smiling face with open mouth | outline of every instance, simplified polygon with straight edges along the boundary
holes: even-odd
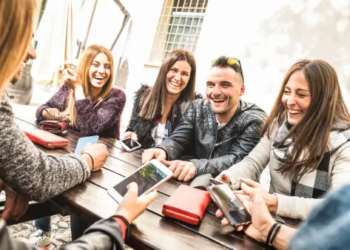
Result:
[[[282,102],[287,112],[288,121],[291,125],[295,125],[299,123],[305,115],[310,105],[311,99],[309,88],[309,85],[302,71],[295,71],[290,77],[284,89],[284,93],[282,97]]]
[[[186,61],[184,60],[180,60],[182,61],[178,61],[171,67],[166,76],[166,83],[167,93],[169,94],[176,95],[180,95],[181,93],[186,87],[191,75],[191,68],[190,64]]]
[[[227,123],[231,118],[235,112],[238,106],[240,96],[244,94],[245,90],[245,86],[243,85],[241,76],[230,67],[220,68],[222,67],[214,67],[210,70],[207,81],[206,95],[211,104],[213,112],[215,113],[218,120],[222,123]]]
[[[107,55],[103,53],[99,53],[94,58],[89,70],[89,77],[90,83],[92,88],[101,90],[102,88],[106,83],[109,79],[111,74],[110,65],[109,59],[108,59]]]

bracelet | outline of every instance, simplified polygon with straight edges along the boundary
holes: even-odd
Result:
[[[270,246],[274,245],[273,244],[273,242],[279,231],[282,225],[279,223],[278,224],[278,225],[275,230],[273,234],[269,243]]]
[[[92,166],[91,172],[94,172],[94,162],[93,158],[91,154],[86,152],[82,152],[81,155],[86,154],[91,158]]]
[[[267,236],[266,243],[268,245],[269,245],[270,239],[271,236],[274,231],[278,225],[280,223],[275,222],[277,223],[274,223],[274,224],[270,229]]]
[[[122,220],[125,224],[126,226],[126,230],[125,241],[129,238],[130,232],[130,224],[124,216],[120,215],[115,215],[111,217],[114,218],[118,218]]]

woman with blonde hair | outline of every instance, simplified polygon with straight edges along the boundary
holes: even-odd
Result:
[[[48,155],[38,150],[28,139],[15,123],[11,106],[3,93],[4,87],[11,79],[22,71],[21,64],[30,58],[35,58],[35,53],[29,43],[32,36],[32,27],[35,10],[35,0],[12,0],[10,1],[0,1],[0,26],[1,30],[0,37],[0,59],[3,63],[3,67],[0,67],[0,191],[4,190],[6,194],[5,207],[0,219],[0,249],[12,250],[23,249],[37,249],[33,246],[10,238],[5,221],[11,218],[17,219],[23,215],[27,208],[29,199],[40,201],[47,200],[84,181],[89,177],[92,169],[99,170],[107,159],[108,153],[105,144],[86,145],[83,151],[89,153],[94,160],[94,166],[90,157],[84,153],[80,156],[72,154],[65,156],[58,156]],[[145,210],[147,205],[156,198],[156,190],[141,199],[137,197],[137,185],[132,183],[122,203],[120,203],[114,216],[100,221],[95,225],[91,226],[85,233],[86,236],[77,241],[62,247],[66,249],[75,249],[79,248],[100,250],[105,249],[124,249],[123,239],[130,229],[129,224]]]
[[[54,96],[46,103],[38,107],[36,114],[38,120],[50,119],[69,120],[71,126],[75,129],[79,131],[81,136],[87,136],[96,135],[115,138],[119,139],[120,133],[120,119],[125,104],[126,98],[123,90],[113,87],[113,80],[114,68],[113,57],[110,51],[103,46],[95,45],[91,45],[83,53],[75,73],[72,69],[66,69],[63,73],[64,84]],[[38,230],[30,236],[31,241],[39,246],[46,246],[50,241],[51,232],[50,221],[50,216],[35,220],[35,225]],[[72,234],[74,240],[82,234],[82,232],[90,225],[79,219],[76,215],[71,215]]]
[[[79,131],[81,136],[100,135],[100,136],[111,137],[119,139],[120,133],[120,120],[126,99],[124,91],[113,86],[114,65],[112,53],[106,48],[98,45],[91,45],[83,53],[76,71],[68,69],[63,72],[64,85],[59,90],[48,102],[42,105],[37,109],[36,116],[38,120],[48,119],[69,120],[71,126]]]
[[[338,189],[343,185],[350,183],[350,116],[343,99],[336,72],[332,66],[323,60],[301,60],[294,64],[287,73],[283,81],[275,104],[263,130],[264,135],[251,153],[240,162],[222,173],[218,178],[224,181],[231,181],[235,190],[243,183],[242,190],[249,194],[256,188],[263,188],[256,182],[268,164],[271,178],[270,187],[270,192],[264,191],[263,196],[270,212],[286,217],[304,220],[312,209],[320,202],[322,197],[329,191]]]

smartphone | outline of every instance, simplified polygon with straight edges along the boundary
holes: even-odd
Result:
[[[108,192],[119,204],[127,192],[127,186],[132,182],[136,182],[138,185],[138,196],[145,194],[153,190],[158,186],[171,178],[173,173],[167,167],[157,160],[154,159],[142,166],[129,176],[124,179],[120,182],[108,190]]]
[[[99,136],[96,135],[96,136],[83,137],[79,138],[79,139],[76,146],[75,150],[75,154],[80,155],[82,150],[85,145],[89,142],[93,144],[97,144],[99,139]]]
[[[224,215],[232,226],[235,227],[248,224],[251,222],[251,217],[243,205],[231,189],[227,184],[218,184],[220,185],[211,186],[207,188],[213,200],[219,208],[220,208]]]
[[[124,149],[128,151],[129,152],[133,151],[141,147],[141,145],[138,141],[134,140],[131,138],[127,138],[120,141],[120,142]]]
[[[228,185],[228,184],[222,181],[214,179],[215,178],[210,178],[210,182],[215,185],[224,184]]]

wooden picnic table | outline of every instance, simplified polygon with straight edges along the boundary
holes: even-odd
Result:
[[[164,202],[169,198],[179,185],[184,183],[172,179],[158,187],[158,198],[148,208],[146,212],[136,219],[131,228],[131,236],[127,244],[136,249],[179,249],[183,250],[192,249],[271,249],[271,248],[250,238],[243,233],[233,231],[230,226],[222,227],[219,219],[214,216],[215,208],[212,204],[209,206],[200,225],[194,226],[165,217],[161,213]],[[50,209],[59,213],[73,213],[85,220],[92,223],[102,218],[106,218],[114,214],[118,205],[111,196],[107,193],[107,189],[113,186],[118,182],[141,166],[141,156],[142,150],[129,153],[122,150],[117,140],[110,138],[100,138],[101,141],[107,145],[110,155],[101,171],[94,172],[87,181],[65,192],[46,204]],[[35,116],[36,107],[31,106],[13,105],[13,109],[15,114],[15,120],[21,129],[31,129],[38,126]],[[62,136],[69,140],[69,146],[64,149],[47,149],[37,145],[38,149],[51,154],[61,155],[74,152],[80,134],[71,130]]]

